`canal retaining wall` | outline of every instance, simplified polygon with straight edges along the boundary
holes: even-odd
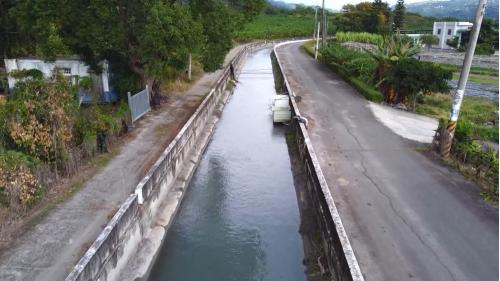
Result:
[[[70,281],[97,280],[142,280],[146,278],[156,254],[160,247],[167,229],[177,210],[188,182],[207,143],[218,119],[217,114],[223,107],[231,92],[228,86],[228,82],[231,78],[231,63],[237,70],[242,63],[247,53],[258,47],[263,47],[262,43],[248,44],[241,49],[233,60],[225,67],[221,76],[215,85],[191,117],[137,186],[134,193],[129,196],[70,273],[65,280]],[[124,275],[124,270],[130,273]],[[138,254],[142,250],[144,255]]]
[[[321,238],[323,255],[326,261],[328,270],[335,281],[364,281],[364,279],[336,207],[328,185],[324,177],[315,152],[309,137],[305,124],[297,118],[292,118],[291,126],[295,134],[295,140],[298,151],[298,156],[305,174],[306,182],[305,186],[312,202],[308,202],[314,211]],[[275,72],[277,83],[281,83],[280,87],[281,91],[290,96],[290,105],[292,112],[292,117],[296,117],[301,116],[296,101],[294,93],[289,84],[276,51],[282,45],[292,43],[298,41],[290,41],[274,46],[273,59],[278,68]]]

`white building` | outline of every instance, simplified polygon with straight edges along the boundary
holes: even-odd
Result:
[[[15,59],[5,59],[5,68],[7,73],[17,70],[23,70],[36,69],[41,71],[46,79],[53,74],[54,69],[59,69],[63,75],[69,77],[74,84],[77,76],[82,77],[91,76],[94,83],[93,87],[96,92],[101,94],[103,101],[108,102],[116,101],[116,95],[110,91],[109,80],[109,64],[105,61],[101,63],[102,69],[102,73],[98,75],[92,74],[88,66],[78,58],[60,58],[50,63],[38,58],[17,58]],[[14,87],[18,80],[8,75],[8,85],[11,90]],[[91,96],[82,92],[80,94],[82,103],[90,102]]]
[[[451,47],[446,44],[447,40],[452,39],[456,36],[460,36],[460,33],[464,31],[471,30],[473,24],[468,22],[434,22],[433,30],[433,34],[439,38],[439,42],[438,47],[444,49],[450,49]]]

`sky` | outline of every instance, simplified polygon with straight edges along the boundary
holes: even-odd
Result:
[[[355,4],[361,2],[370,1],[372,0],[325,0],[325,5],[326,7],[331,9],[340,10],[344,4]],[[280,0],[289,3],[303,4],[308,5],[321,5],[322,1],[323,0]],[[405,3],[410,3],[421,2],[424,0],[406,0]],[[383,2],[388,2],[391,6],[395,4],[397,0],[387,0]]]

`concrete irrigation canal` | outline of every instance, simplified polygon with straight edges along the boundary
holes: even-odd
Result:
[[[273,126],[270,108],[275,91],[270,55],[271,49],[263,49],[250,54],[241,71],[238,84],[229,102],[226,106],[210,143],[192,179],[180,210],[171,227],[149,280],[153,281],[172,280],[306,280],[302,263],[304,253],[299,232],[300,218],[285,136],[285,126]]]
[[[274,44],[265,42],[242,45],[236,55],[224,68],[220,77],[194,113],[114,215],[67,277],[65,281],[102,280],[136,281],[141,280],[312,280],[363,281],[361,273],[305,127],[292,93],[289,102],[292,119],[288,125],[274,125],[271,108],[278,88],[281,94],[290,94],[289,85],[283,74],[279,60],[271,49]],[[239,79],[235,87],[231,80],[233,69]]]

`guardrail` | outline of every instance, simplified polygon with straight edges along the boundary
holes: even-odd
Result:
[[[191,151],[204,144],[198,143],[203,132],[204,126],[207,121],[213,114],[217,106],[226,93],[226,85],[231,75],[230,66],[238,67],[249,50],[274,43],[269,43],[255,43],[249,44],[242,48],[226,67],[214,86],[196,110],[145,176],[136,187],[134,193],[130,195],[67,277],[65,281],[102,280],[117,280],[120,272],[126,265],[130,257],[135,253],[140,242],[144,237],[146,228],[150,227],[162,200],[172,187]]]
[[[307,180],[306,187],[312,199],[312,204],[316,214],[323,244],[323,252],[326,258],[328,267],[333,279],[337,281],[365,281],[353,251],[335,204],[329,188],[312,145],[305,125],[293,118],[292,125],[296,133],[296,143],[298,148],[300,161],[305,171]],[[304,42],[308,40],[299,40],[279,44],[275,46],[273,54],[277,61],[281,78],[282,85],[284,92],[290,96],[290,106],[292,110],[292,116],[300,116],[299,109],[295,100],[295,96],[286,77],[279,58],[276,51],[279,46],[296,42]]]

